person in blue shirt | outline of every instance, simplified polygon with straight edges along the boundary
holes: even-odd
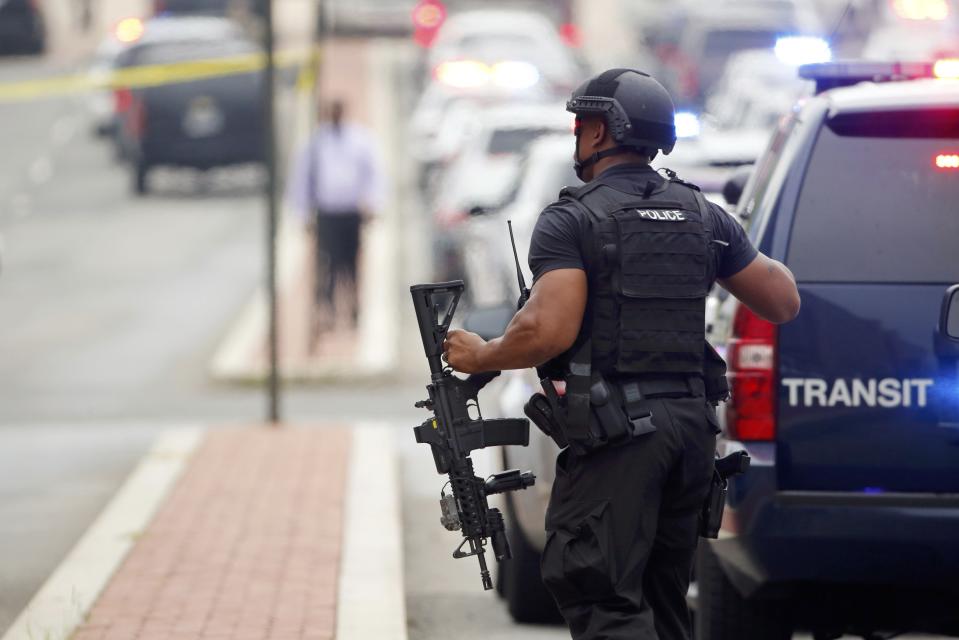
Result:
[[[372,219],[380,205],[382,182],[373,136],[365,127],[345,120],[345,103],[334,99],[322,109],[321,122],[301,152],[292,170],[289,195],[291,203],[316,237],[316,285],[315,298],[318,312],[315,330],[332,327],[339,315],[347,315],[355,328],[358,317],[357,267],[362,222]],[[349,310],[335,309],[337,284],[348,289]]]

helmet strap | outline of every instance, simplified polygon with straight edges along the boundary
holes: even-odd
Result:
[[[583,180],[583,174],[585,169],[593,165],[602,159],[618,155],[636,152],[635,148],[628,146],[620,145],[601,151],[596,152],[592,154],[587,158],[583,160],[579,160],[578,155],[578,145],[579,137],[577,134],[576,141],[576,146],[574,154],[574,169],[578,179]]]

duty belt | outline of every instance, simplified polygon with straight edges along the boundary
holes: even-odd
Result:
[[[704,395],[705,386],[700,376],[680,376],[672,377],[652,376],[648,378],[629,378],[618,383],[622,391],[624,404],[631,428],[633,437],[655,431],[656,427],[652,424],[651,413],[645,400],[657,397],[691,397]]]
[[[654,374],[647,376],[624,376],[617,379],[615,383],[619,384],[625,393],[638,394],[646,398],[665,396],[673,396],[677,397],[688,396],[705,396],[705,385],[702,376],[696,374],[684,375],[662,375]],[[628,386],[632,391],[627,391]]]

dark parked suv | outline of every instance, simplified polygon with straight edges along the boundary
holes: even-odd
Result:
[[[732,479],[721,538],[701,544],[697,570],[697,637],[728,640],[788,638],[794,628],[813,629],[816,638],[906,630],[959,635],[959,243],[959,81],[932,78],[933,65],[832,63],[802,68],[803,76],[817,81],[818,93],[784,118],[744,189],[738,206],[754,243],[766,254],[784,262],[795,274],[804,303],[798,319],[779,328],[764,322],[730,296],[722,303],[712,338],[725,345],[733,396],[726,408],[723,449],[747,448],[754,462],[747,475]]]
[[[163,17],[147,22],[144,38],[120,53],[116,68],[120,78],[129,77],[140,83],[116,89],[117,138],[123,157],[130,160],[133,190],[142,195],[148,191],[148,173],[157,166],[178,166],[204,170],[216,167],[264,161],[264,147],[261,87],[263,74],[253,66],[258,49],[238,28],[226,19],[211,17]],[[170,74],[169,82],[149,82],[153,72]]]
[[[43,11],[39,0],[1,0],[0,5],[0,53],[24,53],[39,54],[44,51],[46,44],[46,30]]]

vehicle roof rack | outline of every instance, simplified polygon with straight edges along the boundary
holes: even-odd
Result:
[[[892,82],[935,77],[933,62],[890,62],[854,60],[807,64],[799,67],[799,76],[804,79],[812,80],[816,83],[815,94],[835,88],[851,86],[863,82]]]

